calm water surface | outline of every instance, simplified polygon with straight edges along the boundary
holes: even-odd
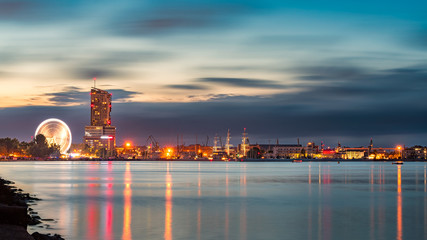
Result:
[[[427,239],[427,188],[425,163],[406,163],[402,166],[389,163],[292,163],[178,162],[0,162],[0,176],[15,181],[19,187],[43,199],[33,207],[44,218],[53,218],[55,222],[45,222],[52,229],[45,230],[35,227],[28,230],[59,233],[68,240],[95,239],[166,239],[326,239]]]

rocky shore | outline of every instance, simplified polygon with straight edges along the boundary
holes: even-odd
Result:
[[[29,203],[41,200],[22,191],[22,190],[15,187],[13,182],[0,178],[0,240],[64,240],[60,235],[42,234],[35,232],[30,235],[26,230],[28,225],[36,225],[41,223],[41,219],[33,209],[29,208]]]

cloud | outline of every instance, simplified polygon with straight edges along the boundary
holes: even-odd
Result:
[[[259,46],[259,45],[272,47],[277,48],[278,46],[282,47],[291,48],[300,47],[309,48],[322,46],[333,46],[343,42],[344,37],[342,36],[315,35],[304,35],[302,34],[298,35],[268,35],[257,37],[248,42],[249,45],[255,45]]]
[[[89,102],[90,97],[88,92],[76,87],[69,86],[64,88],[61,92],[47,93],[44,95],[49,97],[49,101],[62,105],[72,103],[78,103]]]
[[[113,97],[113,102],[116,101],[127,101],[134,97],[136,95],[140,95],[144,93],[133,91],[129,91],[122,89],[108,89],[107,91],[111,93],[112,93]]]
[[[85,80],[89,80],[95,77],[100,79],[102,78],[107,79],[105,78],[110,78],[122,75],[118,70],[109,69],[103,68],[89,68],[83,67],[81,68],[76,68],[71,70],[71,75],[76,78],[78,79]]]
[[[315,67],[299,68],[300,74],[307,82],[298,83],[300,87],[304,86],[304,90],[291,95],[281,96],[286,101],[293,100],[293,101],[320,109],[327,109],[344,110],[348,108],[382,108],[391,106],[418,105],[425,98],[423,92],[427,90],[427,66],[417,66],[403,67],[395,69],[388,69],[376,71],[366,68],[346,66],[338,67]],[[309,78],[306,76],[314,76]]]
[[[160,51],[148,50],[135,50],[131,51],[112,51],[106,52],[99,56],[93,60],[94,64],[105,66],[118,66],[134,64],[145,62],[149,62],[150,63],[160,61],[168,60],[174,57],[171,52]]]
[[[200,82],[214,84],[218,84],[222,85],[238,87],[255,88],[285,88],[285,86],[281,84],[277,81],[269,80],[254,79],[242,78],[221,78],[215,77],[217,78],[201,78],[195,81]]]
[[[424,50],[423,51],[427,50],[427,29],[425,26],[424,28],[409,32],[408,34],[405,34],[403,38],[401,36],[401,41],[404,45],[414,49],[420,50]]]
[[[81,13],[90,6],[93,2],[89,4],[82,4],[83,2],[78,0],[74,1],[61,1],[61,2],[53,0],[35,0],[31,1],[27,0],[17,0],[13,1],[9,0],[0,1],[0,18],[8,21],[17,22],[23,22],[31,24],[46,23],[51,23],[52,20],[59,21],[67,19],[73,19],[78,16],[81,17]]]
[[[34,7],[36,3],[32,1],[27,1],[17,0],[15,1],[0,1],[0,18],[6,19],[19,16],[22,17],[26,14],[28,14],[29,10]]]
[[[50,101],[58,105],[68,105],[72,103],[84,104],[88,104],[90,100],[90,96],[89,91],[84,91],[81,88],[70,86],[63,88],[63,90],[59,92],[47,93],[43,95],[49,97],[49,101]],[[128,101],[135,96],[143,93],[133,91],[129,91],[122,89],[110,89],[106,90],[113,94],[113,102],[117,101],[121,102]]]
[[[357,78],[362,78],[371,71],[369,69],[351,66],[339,66],[335,65],[311,66],[303,66],[292,69],[291,70],[301,75],[299,78],[302,80],[321,80],[334,81],[338,80],[347,81]]]
[[[183,1],[178,4],[172,1],[167,1],[160,3],[155,3],[145,4],[141,6],[135,6],[124,13],[113,24],[114,28],[121,34],[128,35],[141,35],[145,36],[154,34],[175,33],[179,31],[202,30],[209,28],[228,25],[235,20],[237,15],[247,12],[249,6],[242,2],[225,2],[221,1],[213,2],[187,1]]]
[[[65,69],[65,71],[75,79],[86,80],[96,77],[101,79],[104,78],[118,78],[122,79],[131,74],[126,68],[130,66],[142,66],[143,63],[149,63],[151,64],[155,62],[168,60],[172,58],[174,54],[162,51],[154,51],[137,50],[133,51],[105,51],[94,56],[85,57],[73,62],[73,66]]]
[[[183,90],[204,90],[208,89],[208,87],[200,85],[190,84],[181,84],[177,85],[166,85],[167,89],[168,88]]]

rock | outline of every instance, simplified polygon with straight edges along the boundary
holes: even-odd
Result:
[[[30,205],[36,205],[35,201],[41,201],[33,195],[24,193],[22,189],[18,189],[14,186],[9,185],[14,183],[0,178],[0,240],[53,240],[65,240],[59,235],[41,234],[36,232],[31,235],[26,231],[27,225],[36,225],[41,223],[41,219],[33,209],[28,207]],[[44,221],[55,221],[52,219],[44,219]]]
[[[28,233],[24,227],[13,225],[0,224],[0,240],[34,240],[34,238]]]
[[[0,205],[0,224],[5,224],[18,225],[26,228],[29,219],[28,218],[27,211],[26,207],[16,206],[9,206],[1,204]]]
[[[53,236],[49,234],[43,234],[36,232],[34,232],[31,236],[36,240],[64,240],[60,235],[56,234],[53,235]]]

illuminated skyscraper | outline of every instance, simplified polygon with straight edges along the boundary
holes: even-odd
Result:
[[[87,146],[92,150],[92,152],[101,157],[108,157],[112,156],[115,148],[116,132],[116,127],[111,126],[111,115],[110,115],[112,107],[112,94],[104,90],[93,87],[91,90],[91,125],[85,127],[85,132],[84,141]]]
[[[99,89],[95,88],[91,88],[91,126],[110,126],[111,124],[111,118],[110,114],[112,106],[111,103],[112,94],[106,91]]]

